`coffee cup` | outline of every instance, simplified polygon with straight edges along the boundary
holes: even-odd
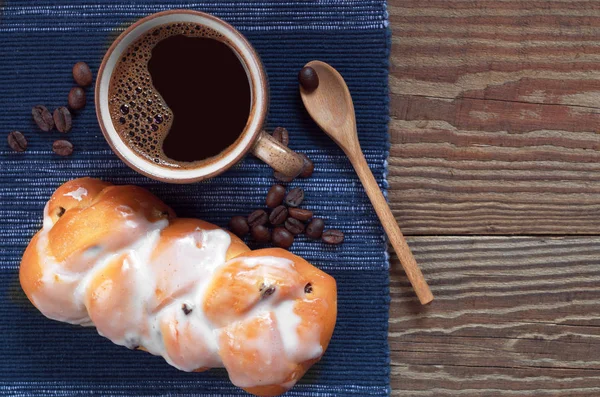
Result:
[[[260,59],[256,51],[242,34],[229,24],[218,18],[205,13],[188,10],[173,10],[153,14],[138,21],[125,30],[112,44],[105,55],[99,70],[95,90],[95,104],[98,121],[105,138],[114,152],[130,167],[138,172],[151,178],[170,183],[188,183],[200,181],[222,173],[237,163],[249,152],[269,164],[274,170],[291,177],[297,176],[301,171],[304,163],[302,157],[288,148],[263,130],[268,110],[269,96],[267,77]],[[194,29],[208,32],[230,48],[246,75],[249,88],[249,109],[247,121],[236,134],[233,142],[218,153],[209,157],[189,162],[175,161],[170,163],[143,151],[138,144],[125,134],[125,129],[131,127],[129,135],[140,134],[142,139],[135,137],[139,141],[147,142],[142,133],[152,134],[154,129],[161,131],[152,118],[148,116],[148,124],[135,113],[133,118],[126,103],[127,108],[122,108],[123,115],[115,115],[114,102],[115,98],[111,91],[114,87],[113,75],[119,71],[118,63],[124,61],[123,55],[130,51],[130,46],[149,33],[162,29],[163,26],[174,26],[180,29]],[[141,95],[146,95],[146,91],[136,87]],[[172,118],[176,120],[177,114],[173,113]],[[212,139],[207,135],[204,139]]]

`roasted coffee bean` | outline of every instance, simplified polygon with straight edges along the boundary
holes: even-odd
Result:
[[[307,66],[308,67],[303,67],[300,71],[298,75],[298,79],[300,84],[305,91],[309,93],[313,91],[318,87],[319,83],[319,78],[315,70],[311,67]]]
[[[53,118],[56,128],[59,132],[66,133],[70,131],[72,127],[72,119],[71,114],[66,107],[60,107],[55,110],[53,114]]]
[[[37,125],[42,131],[47,132],[51,131],[54,127],[54,121],[52,115],[46,107],[42,105],[38,105],[32,108],[32,116],[34,120]]]
[[[236,235],[242,237],[249,233],[249,226],[246,218],[242,216],[235,216],[230,219],[229,226],[230,231]]]
[[[282,182],[288,183],[294,180],[295,178],[296,177],[291,177],[282,173],[275,171],[273,174],[274,178]]]
[[[23,152],[26,150],[27,146],[27,141],[23,134],[21,132],[17,131],[13,131],[8,134],[7,140],[8,138],[8,144],[12,150],[16,151],[17,152]]]
[[[297,219],[293,218],[288,218],[285,222],[285,227],[288,231],[294,235],[296,235],[300,234],[304,232],[305,226],[303,222]]]
[[[80,86],[84,87],[89,86],[92,82],[92,74],[90,69],[88,65],[84,62],[77,62],[73,67],[72,71],[73,77],[76,83]]]
[[[285,199],[285,203],[290,207],[299,207],[302,202],[304,198],[304,193],[303,189],[298,187],[291,190],[287,195]]]
[[[323,232],[325,226],[324,221],[320,218],[313,218],[306,228],[306,234],[309,238],[316,239],[320,238]]]
[[[247,221],[249,225],[251,228],[255,226],[262,225],[266,224],[268,220],[268,216],[266,212],[262,210],[259,209],[252,212],[248,217]]]
[[[73,87],[70,91],[68,97],[68,104],[71,109],[76,110],[82,109],[86,103],[86,95],[84,90],[80,87]]]
[[[273,136],[274,138],[285,146],[288,146],[289,142],[289,134],[286,128],[282,127],[276,127],[274,131],[273,132]]]
[[[269,189],[266,198],[266,205],[270,208],[274,208],[282,204],[285,196],[286,190],[282,185],[276,184]]]
[[[308,221],[313,216],[313,212],[309,210],[297,208],[289,208],[288,211],[289,216],[298,220],[303,221]]]
[[[343,232],[334,229],[330,229],[323,232],[322,237],[322,239],[325,243],[330,244],[335,244],[333,245],[341,244],[344,240],[344,236]]]
[[[282,227],[278,227],[273,230],[272,239],[273,245],[281,248],[288,249],[292,245],[294,241],[294,237],[289,231]]]
[[[302,153],[299,154],[303,157],[304,163],[303,168],[299,176],[302,178],[307,178],[311,176],[313,174],[314,170],[314,163],[310,160],[306,154]]]
[[[251,228],[251,234],[254,240],[259,243],[266,243],[270,241],[271,239],[271,233],[269,229],[265,226],[263,225],[258,225]]]
[[[284,223],[288,216],[288,212],[287,208],[283,205],[279,205],[279,206],[273,209],[269,217],[269,220],[271,224],[275,225],[279,225]]]
[[[68,156],[72,154],[73,150],[73,146],[69,141],[63,140],[56,140],[53,144],[52,148],[55,153],[61,156]]]

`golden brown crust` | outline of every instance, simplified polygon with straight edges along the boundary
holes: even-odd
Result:
[[[112,185],[112,184],[96,179],[86,177],[72,180],[65,183],[58,188],[53,194],[49,200],[48,205],[48,213],[51,217],[53,222],[57,221],[61,214],[70,209],[75,208],[84,208],[89,206],[95,199],[100,192],[105,188]],[[75,197],[71,194],[79,189],[85,189],[85,194],[78,195]]]
[[[303,322],[299,325],[299,331],[301,334],[303,326],[307,326],[305,319],[321,323],[321,327],[320,342],[324,352],[327,348],[335,327],[337,315],[337,286],[334,278],[309,263],[304,259],[287,251],[280,248],[266,248],[252,251],[243,255],[245,257],[263,257],[272,256],[289,259],[294,262],[295,268],[306,281],[311,284],[310,300],[324,300],[326,310],[316,310],[314,305],[303,304],[303,301],[297,301],[295,311],[299,316],[303,318]],[[283,393],[288,390],[280,385],[268,385],[244,388],[247,392],[260,396],[275,396]],[[294,379],[300,379],[311,366],[321,358],[300,363],[294,372]]]
[[[65,271],[87,271],[87,264],[68,260],[77,254],[97,247],[112,252],[124,247],[139,236],[122,227],[124,217],[132,216],[153,223],[165,219],[170,224],[161,230],[159,242],[151,255],[159,255],[175,240],[196,230],[213,230],[219,227],[198,219],[177,218],[173,210],[149,192],[136,186],[116,186],[91,178],[80,178],[66,183],[57,189],[48,202],[47,211],[54,225],[47,235],[49,252],[39,252],[40,231],[33,237],[22,258],[20,270],[21,285],[30,300],[35,305],[33,296],[44,287],[42,267],[48,255],[54,258]],[[318,324],[320,331],[318,338],[324,351],[328,346],[335,325],[337,313],[337,294],[335,280],[303,259],[283,249],[273,248],[251,251],[241,239],[229,232],[231,243],[226,253],[226,260],[267,257],[285,258],[293,262],[295,273],[288,279],[271,275],[273,284],[278,290],[278,299],[295,299],[294,311],[302,320],[298,327],[299,339],[314,338],[314,324]],[[73,294],[65,293],[76,287],[65,282],[58,284],[59,291],[50,291],[50,295],[57,301],[56,310],[71,310],[74,322],[80,317],[85,309],[101,330],[105,311],[121,310],[118,306],[100,303],[109,301],[116,304],[125,300],[127,280],[123,279],[122,266],[123,256],[114,259],[111,264],[94,274],[85,298],[87,309],[71,307],[66,300]],[[215,324],[220,323],[219,317],[227,318],[227,312],[244,313],[253,302],[248,296],[254,294],[258,296],[259,286],[252,285],[248,291],[235,282],[235,266],[229,265],[214,276],[206,292],[205,305],[206,316]],[[276,396],[288,390],[283,385],[265,385],[245,388],[247,392],[261,396]],[[321,357],[296,364],[287,381],[295,381],[301,377]],[[291,295],[301,285],[310,299],[299,299]],[[178,339],[189,337],[185,334],[172,334],[172,348],[176,350]],[[155,300],[159,306],[167,302],[170,296]],[[230,290],[231,294],[218,294],[224,290]],[[251,327],[243,332],[252,332]],[[200,372],[208,368],[197,368]],[[109,332],[107,327],[102,333]]]
[[[65,183],[54,192],[48,202],[47,213],[54,225],[47,235],[47,252],[40,252],[38,244],[40,233],[38,232],[27,247],[22,259],[20,269],[20,278],[23,289],[32,303],[36,305],[33,297],[36,292],[45,288],[42,278],[42,265],[48,256],[60,263],[64,270],[77,272],[86,270],[93,262],[65,260],[91,248],[100,247],[105,250],[115,251],[133,241],[137,236],[127,230],[122,230],[123,220],[117,210],[129,211],[133,215],[144,217],[149,223],[165,218],[175,218],[175,212],[149,192],[136,186],[115,186],[93,178],[80,178]],[[70,313],[65,316],[76,322],[85,315],[85,309],[74,305],[68,298],[77,284],[55,276],[55,291],[44,290],[56,304],[52,305],[53,313]],[[115,234],[120,234],[119,238],[113,238]]]
[[[154,222],[164,219],[174,218],[175,214],[168,206],[146,190],[139,187],[129,186],[108,186],[98,193],[87,206],[81,205],[67,209],[54,225],[48,234],[50,251],[57,261],[61,262],[75,253],[83,251],[91,247],[100,245],[110,240],[112,244],[119,244],[111,247],[114,251],[130,243],[137,236],[124,230],[121,239],[117,240],[113,236],[123,229],[125,223],[123,219],[128,215],[142,217],[149,222]]]
[[[106,187],[112,185],[100,180],[87,177],[72,180],[65,183],[56,190],[48,201],[48,214],[54,223],[62,216],[69,210],[83,208],[89,206],[99,193]],[[38,250],[38,240],[40,231],[32,238],[23,255],[20,268],[20,281],[24,291],[33,304],[32,295],[41,287],[42,283],[41,279],[42,273]],[[68,194],[81,188],[85,189],[87,194],[81,196],[79,200]]]
[[[40,232],[38,232],[32,239],[24,252],[21,263],[19,273],[20,282],[23,289],[29,299],[33,304],[33,294],[40,288],[41,284],[42,271],[38,257],[37,244]]]

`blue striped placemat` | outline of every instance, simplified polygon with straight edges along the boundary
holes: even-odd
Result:
[[[261,55],[269,77],[271,92],[271,104],[267,127],[284,126],[290,131],[292,148],[307,153],[317,166],[313,178],[291,182],[290,187],[301,186],[306,190],[305,206],[326,219],[328,226],[345,231],[347,241],[337,248],[299,238],[291,250],[336,277],[339,290],[339,318],[328,352],[286,396],[389,396],[389,352],[387,342],[388,301],[388,263],[384,233],[358,180],[342,151],[316,127],[301,105],[295,75],[305,63],[316,58],[332,64],[344,75],[354,98],[360,139],[369,164],[381,186],[385,189],[388,108],[387,89],[389,45],[385,0],[209,1],[105,1],[0,1],[0,128],[4,134],[16,129],[24,132],[30,144],[26,153],[13,153],[6,144],[0,145],[0,338],[0,394],[17,396],[136,395],[238,396],[247,394],[229,383],[225,370],[212,370],[202,374],[177,371],[160,358],[114,345],[91,329],[54,322],[43,317],[29,303],[19,287],[18,268],[21,255],[32,235],[40,228],[43,206],[55,188],[66,180],[87,175],[115,182],[143,185],[171,205],[180,216],[198,217],[225,227],[231,215],[243,215],[262,206],[267,189],[275,182],[268,166],[250,157],[223,175],[206,182],[189,185],[169,185],[145,178],[128,169],[109,149],[95,119],[92,90],[88,89],[88,106],[75,117],[73,131],[66,137],[76,146],[71,158],[60,158],[51,151],[52,141],[65,137],[57,132],[41,133],[31,121],[31,106],[45,104],[52,109],[65,103],[72,82],[71,67],[76,61],[86,61],[95,73],[108,46],[124,28],[141,17],[164,9],[185,8],[213,13],[231,23],[245,34]]]

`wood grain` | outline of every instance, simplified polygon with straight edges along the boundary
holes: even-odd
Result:
[[[600,184],[600,1],[531,0],[451,1],[389,0],[388,8],[393,32],[390,81],[391,97],[390,203],[405,234],[424,235],[407,239],[436,297],[434,304],[422,309],[413,296],[396,258],[392,258],[390,322],[391,371],[393,396],[600,396],[600,236]],[[470,237],[463,234],[595,235],[555,237]]]
[[[433,237],[410,237],[408,241],[437,299],[430,305],[421,308],[401,270],[396,258],[392,258],[392,270],[389,342],[391,350],[392,396],[600,396],[600,243],[600,237]]]
[[[393,211],[405,234],[420,235],[484,234],[600,234],[600,45],[600,1],[448,1],[390,0],[388,6],[393,34],[390,79],[391,99],[389,193]]]

